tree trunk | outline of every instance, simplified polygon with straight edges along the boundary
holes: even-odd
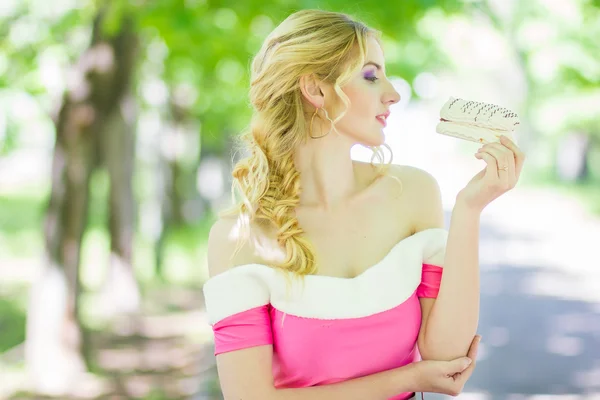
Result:
[[[184,225],[186,221],[183,208],[187,199],[182,188],[186,182],[186,173],[181,161],[182,143],[188,143],[190,132],[186,132],[186,124],[190,110],[178,105],[172,87],[169,106],[171,120],[168,129],[164,132],[165,136],[166,149],[161,149],[159,166],[160,180],[160,186],[161,217],[162,221],[160,233],[155,245],[155,274],[158,279],[164,281],[166,277],[163,269],[166,245],[170,233],[177,227]]]
[[[101,302],[105,316],[112,316],[124,314],[135,314],[139,312],[141,298],[133,267],[133,241],[135,229],[135,220],[136,210],[132,184],[135,156],[135,127],[136,115],[133,97],[129,96],[123,99],[118,110],[112,114],[112,118],[106,129],[101,136],[102,142],[102,159],[107,169],[110,181],[109,202],[109,229],[111,242],[110,259],[107,276],[103,285]]]
[[[161,219],[162,221],[160,233],[155,245],[155,277],[162,281],[166,280],[164,268],[164,259],[167,240],[171,231],[176,227],[184,223],[183,210],[183,206],[184,200],[177,185],[182,180],[182,168],[177,159],[171,159],[165,158],[161,153],[160,174],[162,192],[159,194],[161,203]]]
[[[34,389],[39,392],[56,395],[66,393],[85,365],[82,355],[82,333],[78,315],[80,250],[87,219],[90,176],[96,160],[96,146],[99,134],[105,131],[106,122],[127,89],[130,81],[134,58],[135,38],[130,20],[123,20],[121,31],[113,38],[106,37],[101,30],[102,10],[95,19],[90,47],[80,58],[73,70],[74,75],[81,77],[67,89],[61,109],[55,121],[56,137],[51,177],[52,185],[44,228],[45,240],[45,267],[36,283],[32,286],[27,317],[26,361]]]

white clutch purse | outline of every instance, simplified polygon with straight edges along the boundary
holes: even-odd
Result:
[[[499,136],[504,135],[516,143],[514,132],[520,123],[518,115],[510,110],[493,104],[473,101],[469,101],[459,98],[450,97],[450,99],[445,103],[440,112],[440,121],[436,127],[436,132],[443,135],[454,137],[461,139],[485,144],[500,141]]]

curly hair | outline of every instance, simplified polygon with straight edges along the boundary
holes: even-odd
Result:
[[[273,226],[277,228],[277,241],[286,253],[285,259],[272,267],[298,277],[317,273],[317,265],[313,247],[305,235],[295,214],[295,208],[299,203],[301,187],[299,171],[295,168],[294,157],[295,150],[309,139],[306,112],[300,88],[300,79],[303,75],[312,74],[322,81],[332,84],[340,100],[348,107],[349,100],[340,87],[362,68],[366,54],[367,40],[370,36],[380,41],[380,33],[353,19],[346,14],[319,10],[302,10],[289,16],[269,34],[251,64],[251,77],[250,98],[254,111],[249,128],[238,137],[240,147],[247,151],[247,157],[237,162],[233,170],[232,198],[235,205],[218,216],[239,216],[247,238],[251,222]],[[378,175],[386,175],[394,154],[387,165],[383,163],[384,155],[381,146],[368,146],[373,152],[371,166],[375,157],[379,159]],[[236,203],[236,190],[242,198]]]

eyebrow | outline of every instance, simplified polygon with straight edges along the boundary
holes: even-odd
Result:
[[[363,66],[363,68],[368,65],[372,65],[376,67],[377,70],[381,70],[382,69],[381,65],[378,64],[372,61],[370,61],[366,62]]]

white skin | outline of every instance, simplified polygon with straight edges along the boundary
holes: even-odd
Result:
[[[311,139],[297,150],[295,156],[296,167],[301,174],[302,190],[300,197],[300,207],[329,211],[340,208],[360,190],[351,155],[351,148],[356,144],[362,144],[366,146],[377,146],[384,143],[383,124],[375,117],[389,111],[390,106],[400,100],[400,96],[386,76],[383,51],[376,39],[368,38],[365,65],[342,89],[350,101],[346,114],[336,124],[335,129],[323,138]],[[312,106],[311,117],[315,107],[326,109],[330,119],[335,120],[345,107],[343,103],[336,103],[337,96],[332,86],[305,76],[300,80],[300,87],[305,100]],[[331,123],[325,119],[325,114],[321,109],[313,123],[313,136],[320,136],[330,131]]]

